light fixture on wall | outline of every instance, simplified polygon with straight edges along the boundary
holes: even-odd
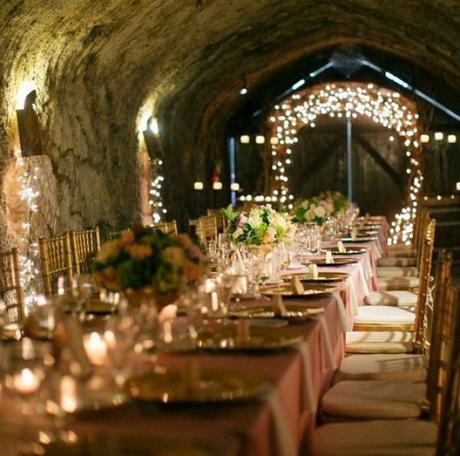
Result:
[[[265,137],[261,135],[257,135],[255,139],[256,144],[264,144],[265,142]]]
[[[204,189],[204,185],[202,181],[195,181],[193,185],[194,189],[194,190],[201,191]]]
[[[241,96],[245,96],[248,92],[247,83],[245,78],[242,78],[241,83],[242,81],[242,86],[239,93],[240,93]]]
[[[240,138],[240,143],[243,144],[249,144],[250,142],[250,136],[248,135],[241,135]]]
[[[423,143],[429,143],[430,139],[430,136],[427,134],[422,134],[420,137],[420,142]]]
[[[215,181],[214,183],[213,181],[212,188],[214,190],[218,190],[216,191],[222,190],[223,186],[222,182],[220,181]]]
[[[434,139],[437,141],[442,141],[444,139],[444,135],[443,132],[435,132],[434,135]]]
[[[457,138],[455,134],[449,134],[447,137],[447,142],[451,144],[455,143],[457,142]]]
[[[239,191],[240,189],[240,184],[238,183],[232,183],[230,186],[231,191]]]
[[[458,182],[456,182],[456,190],[459,191],[460,191],[460,181]]]

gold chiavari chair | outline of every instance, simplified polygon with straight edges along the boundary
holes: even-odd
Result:
[[[223,233],[226,231],[227,227],[227,220],[220,209],[209,209],[208,207],[207,211],[207,215],[216,217],[217,227],[218,233]]]
[[[453,456],[459,454],[460,444],[460,419],[459,412],[460,390],[460,315],[458,290],[449,285],[445,289],[444,306],[447,318],[443,319],[443,332],[436,335],[442,343],[438,373],[439,385],[436,391],[439,397],[432,402],[429,420],[415,419],[373,419],[366,421],[328,424],[317,429],[314,434],[311,454],[315,456],[339,456],[357,454],[377,454],[381,448],[384,453],[395,456],[420,455]]]
[[[92,262],[100,249],[100,235],[99,228],[97,228],[75,231],[70,232],[73,264],[73,269],[76,274],[86,273],[90,272]]]
[[[421,327],[425,317],[425,312],[430,280],[432,256],[434,243],[435,220],[431,220],[423,240],[422,250],[423,256],[420,263],[420,267],[419,288],[415,310],[415,314],[409,310],[398,306],[378,305],[365,305],[358,308],[358,313],[354,320],[353,331],[415,331],[416,342],[420,341]]]
[[[218,233],[217,226],[217,221],[215,216],[203,216],[198,219],[196,225],[196,234],[201,244],[206,244],[207,241],[217,238]]]
[[[42,272],[44,291],[45,295],[49,296],[56,292],[56,280],[59,276],[63,276],[70,280],[72,280],[74,274],[72,256],[72,252],[70,235],[67,232],[66,234],[46,239],[43,238],[39,239],[39,245],[42,268]]]
[[[0,252],[0,296],[4,301],[6,312],[15,311],[18,321],[22,321],[24,317],[23,301],[22,292],[20,284],[19,266],[18,253],[16,248],[4,252]]]
[[[324,421],[336,421],[337,419],[414,418],[428,414],[433,421],[438,422],[441,405],[438,398],[443,390],[448,359],[446,348],[449,341],[448,337],[452,324],[452,320],[449,316],[452,310],[452,302],[446,299],[445,291],[449,282],[451,261],[451,256],[442,254],[438,260],[435,285],[438,292],[434,295],[433,318],[424,325],[426,329],[421,336],[421,345],[420,349],[429,360],[429,364],[426,384],[392,379],[385,381],[377,379],[373,380],[359,380],[339,382],[324,395],[321,406],[321,413]],[[402,361],[401,355],[395,355]],[[385,362],[389,361],[388,357]]]
[[[156,225],[156,228],[161,231],[165,234],[170,235],[177,235],[178,233],[177,224],[175,220],[174,220],[170,222],[162,222]]]

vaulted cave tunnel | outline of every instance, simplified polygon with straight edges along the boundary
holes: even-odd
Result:
[[[41,150],[35,165],[43,175],[41,181],[42,212],[35,217],[35,237],[100,223],[117,229],[135,221],[151,221],[148,192],[152,171],[142,134],[146,118],[157,118],[159,133],[151,154],[162,159],[164,218],[177,219],[181,224],[204,213],[206,207],[225,206],[230,200],[228,138],[267,132],[267,115],[279,97],[301,79],[306,79],[305,87],[327,82],[360,81],[399,91],[417,105],[422,131],[441,130],[456,133],[459,122],[414,94],[414,87],[456,113],[460,112],[459,76],[460,72],[460,7],[456,1],[334,1],[264,0],[244,1],[204,0],[200,1],[128,0],[97,1],[87,0],[29,2],[24,0],[6,0],[0,12],[2,58],[0,62],[0,140],[2,156],[0,169],[3,185],[0,225],[1,238],[14,237],[23,217],[14,177],[20,150],[16,123],[17,95],[25,81],[31,82],[37,94],[35,109],[40,123]],[[212,191],[210,177],[219,161],[222,165],[223,191]],[[458,180],[458,150],[449,152],[451,180]],[[204,192],[193,191],[194,181],[204,181]],[[308,76],[328,63],[332,65],[315,77]],[[363,58],[384,72],[358,63]],[[241,96],[242,83],[247,86],[248,94]],[[254,186],[252,192],[263,192],[265,188]],[[406,81],[411,87],[402,87],[397,81]],[[440,182],[431,182],[436,192]],[[389,80],[385,71],[397,77]]]

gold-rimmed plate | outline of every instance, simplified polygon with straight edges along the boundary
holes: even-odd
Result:
[[[340,252],[338,248],[337,247],[333,248],[325,248],[321,250],[324,251],[330,251],[334,254],[345,255],[357,255],[361,254],[366,253],[367,249],[367,247],[360,247],[348,248],[347,247],[346,252]]]
[[[320,271],[317,278],[313,278],[308,274],[299,274],[295,275],[301,282],[319,283],[338,282],[346,280],[350,274],[339,272],[326,272]],[[287,275],[283,277],[289,280],[293,277]]]
[[[353,258],[341,257],[333,257],[334,262],[332,263],[327,263],[325,258],[318,259],[314,259],[310,260],[310,262],[319,266],[324,267],[331,267],[349,265],[358,263],[358,260],[357,260]]]
[[[164,404],[197,404],[242,401],[255,398],[266,392],[270,386],[267,381],[255,375],[246,372],[220,369],[212,369],[204,368],[199,371],[198,377],[194,382],[194,386],[180,369],[169,369],[162,371],[157,371],[131,378],[126,382],[126,390],[133,399],[156,402]]]
[[[287,313],[276,313],[271,305],[266,305],[264,306],[251,307],[231,312],[230,315],[238,318],[247,319],[281,319],[291,321],[305,320],[325,312],[323,307],[313,307],[295,306],[285,305]]]
[[[286,285],[272,286],[261,289],[262,294],[266,296],[271,296],[280,294],[284,297],[289,298],[300,298],[302,299],[312,297],[320,297],[335,292],[336,288],[326,284],[319,284],[304,284],[304,293],[300,294],[295,291],[292,286]]]
[[[258,327],[250,328],[249,333],[243,336],[238,335],[238,328],[232,327],[225,327],[215,331],[204,331],[198,335],[197,342],[197,347],[204,350],[221,351],[229,352],[236,351],[251,351],[255,352],[281,350],[291,348],[300,344],[303,340],[303,335],[295,334],[280,328],[275,331],[271,328],[266,328]]]

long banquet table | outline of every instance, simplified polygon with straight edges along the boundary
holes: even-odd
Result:
[[[186,359],[195,359],[200,366],[244,371],[260,375],[272,384],[271,392],[258,400],[240,403],[194,406],[155,406],[151,404],[129,403],[120,407],[76,416],[70,426],[80,435],[107,432],[117,434],[142,435],[196,442],[205,445],[210,454],[229,455],[271,455],[288,456],[297,454],[304,449],[315,426],[318,405],[322,395],[328,388],[334,373],[344,355],[344,332],[352,328],[354,314],[368,292],[376,289],[376,260],[383,250],[374,242],[363,242],[352,246],[367,246],[367,252],[354,257],[359,260],[358,264],[341,267],[327,267],[328,271],[349,272],[349,279],[338,284],[339,292],[326,297],[315,299],[309,298],[308,304],[324,308],[324,314],[300,324],[291,325],[282,329],[303,336],[303,341],[297,348],[263,354],[248,354],[240,352],[231,354],[205,352],[157,355],[156,365],[164,367],[181,366]],[[288,303],[302,305],[306,300],[292,300]],[[261,304],[260,300],[245,303],[249,305]]]

